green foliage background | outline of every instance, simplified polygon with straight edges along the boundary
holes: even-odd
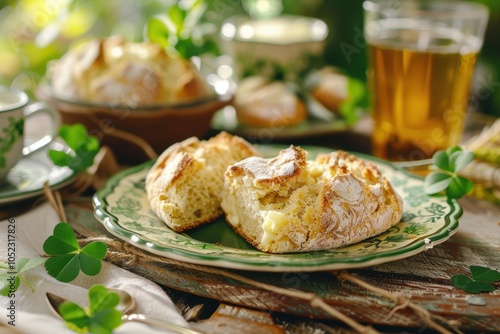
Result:
[[[32,0],[0,0],[0,85],[10,85],[32,92],[45,72],[50,60],[58,58],[72,46],[92,37],[102,37],[114,34],[121,34],[131,41],[142,41],[145,21],[156,14],[164,11],[177,0]],[[343,69],[350,75],[365,80],[366,55],[361,34],[363,28],[362,5],[363,0],[267,0],[270,4],[276,6],[278,12],[318,17],[322,19],[328,24],[330,31],[324,55],[325,62]],[[480,111],[500,117],[500,38],[497,33],[500,23],[500,0],[469,0],[484,3],[491,9],[490,21],[484,46],[480,56],[480,75],[475,85],[480,92],[478,102]],[[206,0],[208,10],[203,18],[211,35],[217,39],[217,33],[223,20],[234,15],[243,14],[260,0]]]

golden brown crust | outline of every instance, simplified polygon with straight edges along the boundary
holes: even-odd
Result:
[[[171,146],[163,152],[149,171],[146,177],[146,190],[151,207],[158,217],[175,231],[182,232],[212,221],[223,214],[220,204],[225,169],[230,165],[243,159],[259,153],[253,146],[242,138],[223,132],[205,142],[193,137]]]
[[[237,163],[229,167],[227,172],[236,175],[249,174],[255,179],[254,184],[257,187],[270,187],[275,184],[279,184],[288,183],[298,178],[306,165],[307,152],[298,147],[290,146],[290,148],[286,150],[282,150],[277,157],[270,159],[266,159],[259,157],[255,157],[245,160],[244,163]],[[275,166],[279,166],[279,169],[273,168]]]
[[[192,63],[180,57],[168,54],[160,46],[150,42],[134,43],[128,43],[121,37],[114,36],[104,39],[93,39],[86,44],[69,51],[58,60],[52,63],[48,70],[48,75],[53,93],[59,97],[80,101],[135,106],[165,104],[179,104],[210,97],[214,95],[213,91]]]
[[[183,159],[176,163],[176,167],[171,179],[171,184],[180,178],[183,172],[187,167],[190,161],[192,162],[193,158],[185,153],[188,152],[199,147],[200,142],[198,138],[194,137],[191,137],[181,142],[174,144],[166,149],[157,159],[155,163],[150,170],[147,177],[147,183],[150,184],[156,181],[161,175],[161,173],[166,167],[177,155],[181,154]]]
[[[403,202],[390,183],[381,173],[376,165],[342,151],[319,155],[315,160],[305,161],[306,152],[300,148],[291,146],[272,159],[252,158],[244,160],[229,168],[225,174],[226,188],[222,203],[229,224],[250,243],[262,251],[276,253],[322,250],[339,247],[358,242],[374,235],[381,233],[400,221],[403,211]]]

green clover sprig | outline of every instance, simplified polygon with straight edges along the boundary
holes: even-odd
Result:
[[[474,155],[472,151],[464,150],[458,146],[454,146],[444,151],[438,151],[433,157],[433,166],[431,166],[432,172],[427,175],[424,182],[424,189],[426,194],[432,195],[444,192],[448,198],[457,199],[462,197],[471,191],[473,187],[473,182],[459,175],[458,172],[474,160]]]
[[[61,282],[69,282],[75,279],[81,270],[85,274],[91,276],[97,275],[101,271],[102,262],[107,252],[107,246],[104,242],[96,241],[92,242],[81,248],[77,240],[74,232],[70,224],[62,222],[55,226],[53,234],[47,238],[43,245],[43,250],[49,257],[45,262],[44,266],[49,274]]]
[[[79,333],[89,333],[110,334],[113,330],[122,324],[122,313],[115,308],[119,303],[120,299],[117,293],[111,292],[102,285],[93,285],[88,292],[89,304],[88,308],[84,308],[77,304],[69,301],[62,303],[59,309],[61,315],[70,329]]]
[[[59,130],[59,134],[72,151],[70,152],[65,152],[52,149],[49,152],[49,156],[55,165],[62,167],[68,167],[77,172],[84,171],[93,164],[95,156],[97,155],[100,149],[99,140],[95,137],[89,135],[84,125],[78,123],[73,125],[63,124]]]

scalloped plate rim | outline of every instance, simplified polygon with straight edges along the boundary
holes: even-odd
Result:
[[[246,258],[224,258],[224,255],[202,254],[194,252],[182,246],[171,245],[167,246],[159,245],[143,236],[119,226],[115,222],[118,218],[111,213],[103,209],[103,205],[107,204],[103,194],[112,192],[112,188],[116,186],[118,180],[123,180],[124,176],[144,171],[152,165],[153,161],[149,161],[120,172],[111,177],[103,188],[93,195],[94,214],[110,233],[116,237],[154,254],[175,260],[196,264],[243,270],[273,272],[295,272],[333,270],[359,268],[371,266],[402,259],[418,254],[430,248],[424,240],[418,239],[400,248],[392,249],[384,253],[363,255],[357,258],[340,258],[317,260],[310,265],[302,263],[298,264],[287,262],[280,263],[274,259],[272,264],[252,261]],[[449,239],[458,230],[459,219],[464,212],[456,200],[446,200],[451,209],[443,218],[446,224],[433,234],[426,237],[435,246]],[[362,158],[386,165],[395,171],[401,172],[409,178],[420,179],[424,178],[410,173],[406,170],[395,166],[390,163],[365,154],[350,152]],[[308,254],[322,253],[326,251],[303,253],[279,254],[269,254],[254,250],[245,250],[245,252],[268,255],[272,257],[290,256]],[[178,234],[198,242],[202,242],[192,238],[183,232]],[[259,145],[263,147],[286,147],[281,145]],[[316,149],[332,151],[331,149],[314,146],[310,146]]]

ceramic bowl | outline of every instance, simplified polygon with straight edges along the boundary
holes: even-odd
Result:
[[[329,30],[326,24],[320,19],[302,16],[285,15],[277,17],[258,19],[251,19],[247,17],[234,17],[227,20],[222,24],[220,33],[224,51],[232,57],[237,79],[252,75],[272,75],[277,70],[283,72],[288,79],[292,80],[306,70],[312,67],[317,60],[322,56]]]

